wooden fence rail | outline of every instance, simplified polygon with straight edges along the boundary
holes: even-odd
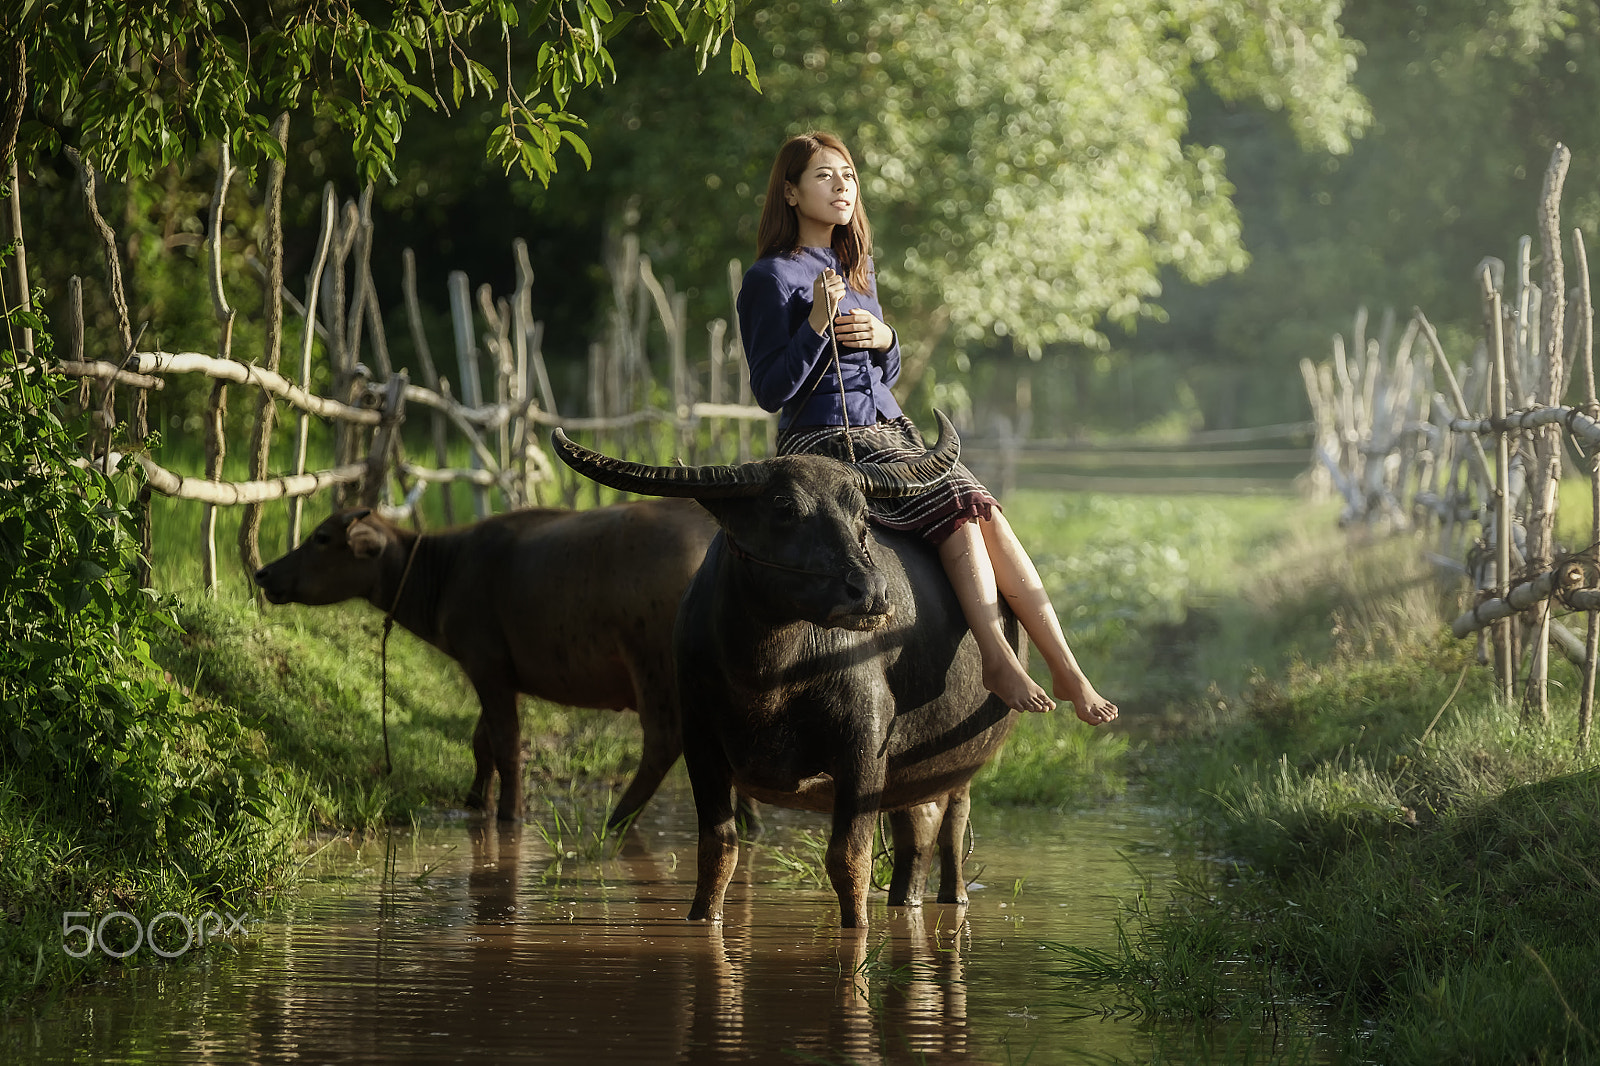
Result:
[[[1600,635],[1600,405],[1596,400],[1593,343],[1593,310],[1586,254],[1580,229],[1570,233],[1576,283],[1568,292],[1559,225],[1559,203],[1570,154],[1557,144],[1548,166],[1538,208],[1542,285],[1533,281],[1533,237],[1520,240],[1510,292],[1503,262],[1485,258],[1474,272],[1484,308],[1484,334],[1468,359],[1453,364],[1428,318],[1415,308],[1398,344],[1391,345],[1394,317],[1386,315],[1376,337],[1368,338],[1366,310],[1358,312],[1349,348],[1336,336],[1331,362],[1301,366],[1316,423],[1316,454],[1327,482],[1346,502],[1340,521],[1420,531],[1434,540],[1428,558],[1472,583],[1474,605],[1451,623],[1456,637],[1478,636],[1481,658],[1490,659],[1483,634],[1491,632],[1496,679],[1508,704],[1524,671],[1523,714],[1543,721],[1548,715],[1548,650],[1552,643],[1582,667],[1577,744],[1585,748],[1590,737]],[[1566,552],[1554,539],[1564,454],[1569,450],[1589,476],[1592,520],[1585,549]],[[1553,616],[1554,605],[1586,615],[1587,635],[1582,643]],[[1574,367],[1582,370],[1583,400],[1568,402]],[[1578,312],[1569,325],[1568,305]]]

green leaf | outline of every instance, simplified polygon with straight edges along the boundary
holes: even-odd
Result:
[[[581,137],[569,130],[561,130],[561,138],[570,144],[580,157],[587,169],[592,169],[592,157],[588,145]]]
[[[738,38],[734,38],[730,51],[730,61],[731,71],[736,74],[743,72],[748,82],[757,92],[761,91],[760,83],[756,71],[753,57],[748,48]]]

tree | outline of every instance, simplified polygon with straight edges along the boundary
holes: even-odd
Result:
[[[1232,0],[1032,0],[1028,3],[935,5],[906,0],[847,0],[830,6],[777,0],[750,11],[747,23],[763,67],[761,97],[664,79],[647,63],[632,64],[603,103],[605,132],[596,146],[616,199],[636,199],[647,246],[708,284],[728,253],[749,256],[748,244],[771,157],[783,135],[813,126],[832,127],[851,144],[864,175],[864,199],[878,235],[877,260],[887,299],[909,328],[947,318],[954,338],[977,349],[1005,337],[1035,357],[1051,344],[1106,345],[1102,324],[1158,315],[1164,267],[1198,283],[1247,264],[1221,149],[1189,142],[1187,96],[1202,80],[1226,100],[1252,99],[1284,111],[1303,144],[1325,152],[1344,153],[1370,116],[1350,80],[1358,47],[1340,33],[1337,1],[1289,0],[1263,5]]]
[[[1466,358],[1481,332],[1481,304],[1472,271],[1486,254],[1512,260],[1518,238],[1533,231],[1541,181],[1555,141],[1574,151],[1562,218],[1594,240],[1600,230],[1600,117],[1592,102],[1600,92],[1600,9],[1590,0],[1444,0],[1402,7],[1368,0],[1346,5],[1345,32],[1362,41],[1365,54],[1354,84],[1370,100],[1375,122],[1348,157],[1302,155],[1281,119],[1261,109],[1217,99],[1196,101],[1194,127],[1198,135],[1225,147],[1252,264],[1247,270],[1201,290],[1180,282],[1167,288],[1172,323],[1119,339],[1134,359],[1152,362],[1164,354],[1219,384],[1201,399],[1210,414],[1247,424],[1303,417],[1305,399],[1292,366],[1301,358],[1327,359],[1331,333],[1347,329],[1358,305],[1368,305],[1376,322],[1385,308],[1424,307],[1454,358]]]

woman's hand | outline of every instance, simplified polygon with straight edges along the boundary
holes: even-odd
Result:
[[[828,327],[829,318],[845,295],[846,287],[843,277],[830,268],[825,268],[815,279],[813,289],[813,305],[808,321],[814,331],[821,336]],[[844,338],[840,337],[841,344]]]
[[[840,345],[852,348],[875,350],[887,349],[893,342],[894,334],[891,328],[866,310],[858,308],[841,314],[834,321],[835,334]]]

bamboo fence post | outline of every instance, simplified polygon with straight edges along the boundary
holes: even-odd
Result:
[[[1600,405],[1596,393],[1593,335],[1594,313],[1585,245],[1580,228],[1572,230],[1576,269],[1578,273],[1579,311],[1577,334],[1581,341],[1581,352],[1588,415],[1600,418]],[[1594,611],[1589,611],[1581,681],[1577,745],[1580,752],[1587,749],[1591,731],[1597,664],[1600,660],[1600,619]],[[1600,545],[1600,449],[1591,449],[1588,459],[1591,491],[1591,545]]]
[[[505,298],[494,301],[498,316],[496,324],[499,371],[497,382],[498,401],[514,413],[500,426],[499,437],[502,471],[519,469],[523,476],[507,486],[514,493],[509,505],[519,507],[526,506],[526,463],[515,458],[519,453],[512,452],[513,424],[522,420],[518,412],[521,405],[521,395],[516,374],[515,353],[512,340],[513,322],[511,307]]]
[[[440,391],[440,383],[423,326],[416,286],[415,254],[408,246],[403,251],[402,263],[404,296],[413,345],[420,363],[425,385],[429,390]],[[449,466],[444,415],[436,409],[430,415],[436,462],[440,469]],[[454,525],[453,502],[450,487],[447,483],[441,494],[446,525]]]
[[[532,309],[531,294],[533,275],[525,241],[519,237],[512,243],[517,279],[511,311],[515,361],[512,392],[522,411],[515,428],[513,446],[521,481],[521,489],[525,503],[539,503],[539,488],[529,471],[529,453],[537,449],[536,423],[528,417],[537,390],[531,360]]]
[[[100,237],[107,267],[107,289],[117,327],[120,347],[119,360],[124,364],[134,356],[136,340],[127,304],[115,234],[103,217],[98,207],[96,174],[91,164],[84,160],[75,148],[67,147],[66,153],[78,172],[91,222]],[[150,579],[151,526],[149,508],[145,506],[140,519],[140,556],[136,566],[136,580],[141,587],[148,587]],[[104,433],[104,469],[109,474],[112,437],[115,426],[114,404],[115,394],[114,384],[108,383],[102,394],[101,411]],[[130,428],[137,438],[143,440],[143,402],[135,400],[135,413]],[[148,503],[141,493],[141,503]]]
[[[265,355],[267,369],[276,372],[281,364],[283,321],[283,284],[282,194],[286,167],[284,160],[275,159],[269,162],[265,194],[265,235],[266,273],[263,296],[266,325]],[[256,413],[251,432],[249,476],[251,480],[263,480],[268,468],[272,435],[276,419],[276,406],[270,393],[262,391],[257,396]],[[245,504],[237,536],[239,557],[246,574],[252,574],[262,566],[259,542],[262,507],[257,503]],[[286,150],[290,115],[282,112],[275,121],[271,133],[281,147]]]
[[[726,356],[725,341],[727,321],[716,317],[708,326],[709,381],[708,385],[709,401],[713,404],[722,404],[724,400],[724,384]],[[710,419],[709,434],[709,447],[714,461],[722,461],[722,419]]]
[[[669,337],[673,369],[674,415],[679,447],[678,452],[684,462],[693,465],[697,460],[697,436],[692,418],[695,390],[687,359],[687,295],[671,291],[670,298],[673,315],[672,328]]]
[[[302,331],[299,376],[301,387],[310,390],[312,350],[316,334],[316,323],[321,283],[327,266],[332,242],[337,226],[338,201],[330,182],[324,189],[322,221],[315,260],[307,279],[307,295],[304,304],[304,323]],[[305,474],[309,433],[309,414],[302,410],[297,419],[294,472],[298,476]],[[286,551],[291,551],[299,544],[303,504],[302,496],[291,496]],[[329,349],[335,345],[336,331],[327,332]]]
[[[1542,336],[1542,366],[1534,401],[1551,407],[1561,404],[1565,373],[1563,368],[1565,280],[1559,225],[1560,196],[1571,155],[1567,147],[1557,143],[1546,172],[1539,213],[1544,282],[1540,297],[1542,316],[1540,334],[1529,338],[1530,355],[1540,355],[1533,347]],[[1534,466],[1529,480],[1528,561],[1537,570],[1548,568],[1552,559],[1562,453],[1560,426],[1548,425],[1533,432]],[[1550,611],[1548,601],[1533,608],[1532,621],[1537,635],[1523,713],[1548,723],[1548,654]]]
[[[10,236],[14,244],[13,255],[19,293],[19,308],[25,312],[31,311],[31,297],[21,215],[20,176],[15,152],[11,152],[10,164]],[[33,330],[29,327],[24,327],[21,332],[21,361],[31,361],[34,353]]]
[[[482,405],[482,394],[471,302],[469,281],[465,273],[459,270],[450,272],[448,285],[454,336],[458,362],[458,379],[462,392],[462,402],[469,407],[475,408]],[[489,502],[487,490],[481,485],[473,484],[474,516],[480,520],[489,515]],[[475,452],[470,461],[470,466],[476,470],[483,466],[481,459]]]
[[[381,420],[373,438],[373,445],[367,460],[366,471],[362,481],[362,504],[368,507],[377,507],[386,485],[388,457],[392,447],[398,443],[399,429],[404,420],[405,391],[408,381],[406,373],[402,371],[386,381],[381,410]]]
[[[1498,595],[1504,598],[1510,587],[1510,499],[1508,488],[1510,477],[1510,460],[1507,435],[1503,431],[1496,434],[1496,480],[1493,492],[1495,523],[1494,544],[1496,573],[1494,586]],[[1488,345],[1492,361],[1491,396],[1491,417],[1503,426],[1506,410],[1506,366],[1500,294],[1493,286],[1490,274],[1486,269],[1482,275],[1489,338]],[[1495,669],[1502,699],[1509,708],[1512,702],[1515,664],[1512,656],[1510,622],[1506,620],[1497,624],[1495,635]]]
[[[352,201],[354,212],[348,216],[351,227],[350,266],[354,275],[353,286],[344,305],[346,309],[344,347],[344,358],[348,369],[353,372],[360,361],[361,346],[370,278],[370,201],[374,187],[369,182],[357,201]]]
[[[373,189],[370,183],[364,191],[359,208],[360,235],[358,265],[362,316],[357,325],[356,335],[351,345],[352,351],[359,352],[360,324],[365,323],[366,335],[370,338],[379,380],[386,383],[394,372],[387,344],[386,332],[371,270],[371,259],[373,252],[374,230],[371,208]]]
[[[328,263],[329,283],[323,290],[324,310],[331,347],[334,397],[341,402],[351,403],[356,377],[356,361],[350,347],[350,310],[346,280],[347,264],[359,231],[359,210],[355,201],[345,201],[340,225]],[[352,431],[342,421],[334,424],[334,465],[344,465],[354,461],[355,449]],[[352,502],[347,484],[336,490],[337,506],[347,506]]]
[[[510,340],[509,310],[504,301],[496,301],[488,284],[482,284],[476,291],[478,306],[487,327],[483,337],[495,373],[496,405],[506,408],[511,402],[510,390],[512,371]],[[496,454],[498,467],[501,471],[512,469],[509,419],[496,426]],[[507,508],[520,506],[516,499],[506,499]]]
[[[528,333],[530,363],[540,395],[541,403],[546,413],[552,416],[558,415],[557,404],[542,351],[542,342],[544,331],[543,321],[530,322]]]
[[[68,280],[68,306],[69,321],[67,334],[69,347],[68,354],[72,361],[81,362],[84,357],[85,324],[83,315],[82,280],[80,276],[73,274]],[[81,383],[77,401],[80,407],[88,409],[88,390],[89,382],[85,380]]]
[[[630,287],[632,306],[625,324],[627,331],[626,350],[633,361],[636,396],[636,406],[649,406],[655,402],[657,384],[650,361],[649,344],[650,306],[653,296],[642,282],[647,258],[638,253],[637,235],[630,235],[633,255],[627,262],[627,270],[631,276]],[[632,442],[632,447],[623,449],[630,451],[636,448],[654,449],[658,455],[666,449],[656,449],[652,426],[641,425],[625,430],[623,440]]]
[[[1516,265],[1516,297],[1510,309],[1503,308],[1502,314],[1510,317],[1509,327],[1502,329],[1510,348],[1506,357],[1511,391],[1509,404],[1514,407],[1523,406],[1532,398],[1525,393],[1525,384],[1531,387],[1532,377],[1524,374],[1524,362],[1531,340],[1530,336],[1533,289],[1531,278],[1531,256],[1532,238],[1524,234],[1518,241]]]
[[[1456,376],[1443,350],[1434,328],[1420,308],[1413,308],[1413,317],[1420,327],[1422,335],[1435,355],[1437,364],[1443,372],[1459,417],[1466,419],[1471,419],[1471,410]],[[1495,499],[1495,479],[1491,477],[1487,455],[1481,440],[1477,434],[1470,434],[1467,457],[1477,474],[1481,497],[1486,503]],[[1492,283],[1492,274],[1486,274],[1485,278]]]
[[[588,352],[588,385],[589,405],[592,417],[602,421],[608,413],[605,409],[603,392],[604,346],[599,342],[592,342]],[[596,507],[603,502],[599,482],[591,482],[593,489],[593,497]],[[599,431],[596,430],[596,442],[599,443]],[[574,506],[576,499],[576,489],[574,495]],[[578,478],[580,482],[588,479]]]
[[[235,170],[226,137],[219,144],[219,160],[215,185],[210,207],[210,229],[208,242],[208,278],[214,313],[219,326],[219,359],[231,359],[232,336],[236,313],[228,304],[222,281],[222,225],[228,188]],[[206,478],[220,483],[226,451],[226,413],[227,385],[223,378],[214,379],[209,399],[206,426]],[[216,547],[215,540],[217,512],[215,504],[205,503],[202,507],[202,586],[213,599],[217,593]]]
[[[6,110],[0,121],[0,166],[8,167],[10,194],[9,201],[10,237],[14,244],[14,261],[20,310],[31,311],[31,293],[22,225],[20,171],[16,146],[27,97],[27,54],[21,36],[16,36],[11,43],[8,56],[10,76],[0,88],[6,89]],[[31,327],[21,330],[21,361],[31,361],[35,351]]]

